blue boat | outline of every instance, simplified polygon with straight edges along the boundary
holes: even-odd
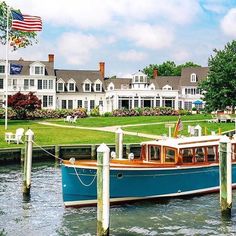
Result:
[[[213,136],[190,137],[180,138],[168,138],[160,140],[145,142],[141,144],[141,152],[140,156],[133,159],[110,159],[110,203],[117,203],[167,197],[178,197],[188,195],[209,193],[219,191],[219,141],[222,136]],[[76,206],[78,207],[92,205],[96,205],[97,201],[97,164],[96,160],[84,160],[74,161],[70,160],[62,162],[62,179],[63,199],[65,206]],[[231,140],[232,146],[232,187],[236,187],[236,137]]]

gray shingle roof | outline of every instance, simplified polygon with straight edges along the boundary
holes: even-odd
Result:
[[[16,64],[24,66],[23,67],[21,71],[20,75],[30,75],[30,66],[31,64],[37,62],[35,61],[26,61],[19,59],[21,60],[10,60],[9,63]],[[45,65],[45,75],[51,76],[55,76],[54,69],[54,64],[53,62],[43,61],[36,61],[39,62]]]
[[[209,69],[208,67],[190,67],[188,68],[183,68],[181,73],[180,86],[197,86],[198,83],[202,80],[206,78],[208,73]],[[195,82],[190,82],[190,77],[192,73],[195,73],[197,77],[197,81]]]
[[[83,92],[83,83],[84,83],[86,79],[88,79],[93,83],[97,80],[99,79],[102,82],[103,86],[103,92],[104,90],[104,81],[101,77],[100,71],[96,70],[70,70],[56,69],[55,72],[56,78],[57,76],[57,82],[60,78],[61,79],[66,83],[71,79],[73,79],[76,83],[76,92]]]
[[[179,88],[180,76],[159,76],[154,79],[152,79],[151,78],[150,83],[153,83],[155,85],[156,89],[161,89],[166,85],[167,85],[171,86],[173,90],[178,90]]]

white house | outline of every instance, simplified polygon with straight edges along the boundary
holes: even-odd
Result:
[[[99,62],[99,70],[76,70],[54,69],[54,54],[48,54],[48,61],[24,61],[23,59],[10,61],[11,66],[20,66],[22,69],[15,74],[11,73],[8,79],[8,94],[10,95],[19,91],[23,93],[34,92],[42,101],[42,107],[46,109],[74,109],[80,107],[86,108],[89,111],[98,106],[105,112],[120,108],[153,107],[171,107],[177,110],[181,108],[191,110],[194,106],[200,109],[203,105],[201,91],[197,88],[198,82],[207,77],[208,67],[200,67],[184,68],[180,76],[158,76],[158,72],[155,68],[152,79],[148,79],[146,75],[140,71],[136,73],[130,78],[118,78],[114,77],[108,78],[105,77],[105,62]],[[0,103],[4,102],[5,80],[5,61],[0,61]]]

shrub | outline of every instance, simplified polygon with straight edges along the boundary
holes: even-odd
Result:
[[[93,108],[90,112],[90,116],[94,116],[97,117],[95,116],[100,116],[99,107],[98,105],[97,107]]]

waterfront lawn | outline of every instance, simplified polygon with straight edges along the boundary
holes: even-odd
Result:
[[[141,124],[152,123],[177,121],[178,117],[179,116],[134,116],[130,117],[90,117],[79,119],[77,120],[76,124],[70,124],[73,125],[88,127],[98,127],[113,126],[117,126],[137,124]],[[212,116],[208,114],[207,115],[203,114],[198,114],[196,115],[186,115],[181,117],[182,121],[201,120],[208,120],[212,118]],[[50,122],[63,125],[71,125],[67,122],[65,123],[63,118],[59,119],[49,119],[46,121]]]
[[[193,121],[189,122],[183,122],[183,126],[184,126],[183,130],[179,132],[180,134],[185,136],[189,136],[188,131],[188,125],[193,126],[200,125],[202,128],[202,134],[204,135],[206,130],[208,135],[212,132],[210,131],[215,131],[216,135],[219,131],[220,128],[221,130],[221,132],[232,130],[235,128],[235,123],[209,123],[206,121],[202,121],[200,122],[196,121]],[[121,128],[126,131],[130,131],[140,133],[150,134],[157,135],[168,135],[169,130],[165,126],[165,124],[157,124],[153,125],[149,125],[137,126],[125,127]],[[173,133],[174,127],[173,129],[172,127],[172,135]]]
[[[21,120],[22,121],[16,120],[8,120],[8,128],[7,132],[12,132],[14,133],[17,128],[21,127],[25,129],[25,132],[29,127],[35,134],[35,142],[40,145],[73,144],[99,144],[103,143],[110,144],[115,143],[115,134],[110,132],[106,132],[87,130],[66,128],[60,127],[55,127],[37,124],[37,123],[33,121]],[[0,148],[9,147],[21,147],[25,144],[18,144],[20,145],[12,144],[7,144],[4,139],[5,133],[4,124],[4,120],[0,120]],[[124,143],[139,143],[149,139],[135,136],[125,135],[124,138]]]

